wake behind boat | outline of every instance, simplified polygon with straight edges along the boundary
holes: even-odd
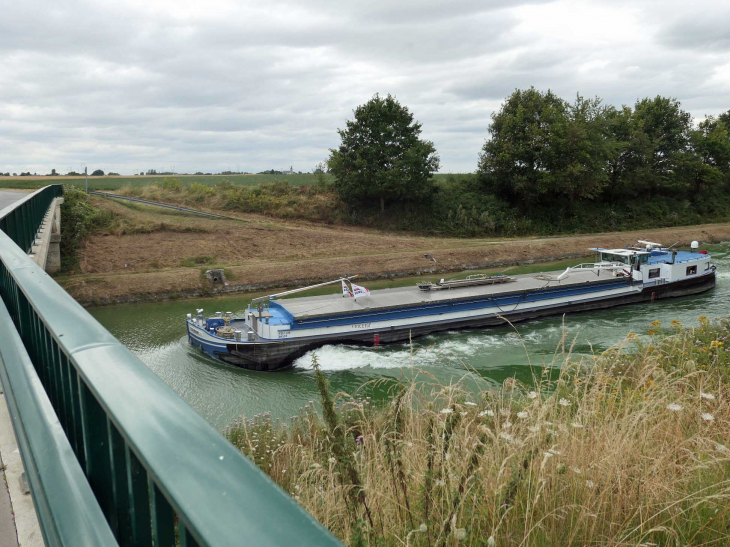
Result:
[[[569,312],[603,309],[620,305],[701,293],[715,286],[715,269],[709,255],[694,242],[690,251],[671,250],[653,242],[640,241],[641,246],[618,249],[591,249],[599,253],[599,261],[568,268],[564,271],[510,276],[471,276],[465,279],[416,284],[418,286],[370,291],[352,282],[350,277],[254,299],[242,318],[234,318],[230,312],[203,319],[203,309],[187,317],[188,339],[193,346],[226,363],[248,369],[271,371],[285,368],[308,351],[330,344],[353,344],[369,346],[403,342],[440,331],[505,325],[505,319],[513,322]],[[341,283],[342,294],[292,298],[276,300],[285,296],[334,283]]]

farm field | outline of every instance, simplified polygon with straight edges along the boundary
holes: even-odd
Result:
[[[187,184],[198,183],[209,185],[214,185],[220,181],[227,180],[237,185],[252,186],[269,183],[284,182],[296,186],[303,186],[315,184],[315,175],[311,174],[277,175],[257,175],[161,175],[111,176],[95,177],[89,176],[89,188],[93,190],[113,191],[126,186],[143,186],[160,182],[167,178],[178,178]],[[48,176],[21,176],[12,177],[0,176],[0,188],[8,188],[31,189],[40,188],[48,185],[61,183],[67,186],[82,188],[86,185],[84,177]],[[437,174],[434,178],[438,181],[453,175],[445,174]]]

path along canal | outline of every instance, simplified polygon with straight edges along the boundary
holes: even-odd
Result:
[[[317,357],[335,392],[342,391],[353,393],[369,380],[399,378],[403,368],[414,364],[444,382],[463,376],[469,368],[496,386],[511,375],[528,382],[531,376],[530,366],[550,362],[563,334],[563,320],[570,341],[577,337],[573,352],[584,354],[602,351],[622,340],[629,332],[646,333],[653,321],[658,320],[666,326],[675,318],[687,326],[696,326],[700,315],[710,318],[727,317],[730,313],[730,243],[702,247],[709,251],[718,267],[717,287],[701,295],[622,307],[601,311],[546,318],[516,325],[520,337],[509,327],[474,331],[442,333],[414,341],[413,346],[391,346],[380,348],[329,346],[317,350]],[[269,411],[274,418],[287,418],[296,414],[301,406],[317,398],[316,382],[311,369],[311,354],[300,358],[290,371],[271,373],[252,372],[222,365],[188,346],[184,320],[186,314],[203,307],[208,314],[217,311],[232,311],[238,316],[257,293],[229,297],[187,300],[98,308],[89,310],[98,320],[210,423],[221,430],[239,416],[251,417]],[[364,394],[377,399],[385,396],[385,387],[371,388]],[[565,263],[554,263],[549,269],[565,268]],[[398,280],[398,284],[415,283],[415,279]],[[549,267],[543,264],[531,269],[544,271]],[[384,285],[363,283],[369,287],[378,288]]]

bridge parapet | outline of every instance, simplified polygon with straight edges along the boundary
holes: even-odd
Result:
[[[18,210],[0,212],[0,331],[11,334],[0,338],[0,374],[11,401],[11,414],[46,544],[77,547],[102,545],[174,547],[255,545],[263,547],[287,545],[328,547],[341,544],[182,400],[178,395],[107,331],[27,256],[46,211],[61,190],[49,186],[23,199]]]

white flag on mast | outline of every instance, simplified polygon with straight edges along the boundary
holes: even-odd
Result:
[[[342,289],[343,297],[349,297],[353,296],[353,294],[348,287],[345,280],[342,280]]]
[[[366,288],[355,284],[351,282],[353,296],[356,300],[358,297],[365,296],[370,296],[370,291]]]

